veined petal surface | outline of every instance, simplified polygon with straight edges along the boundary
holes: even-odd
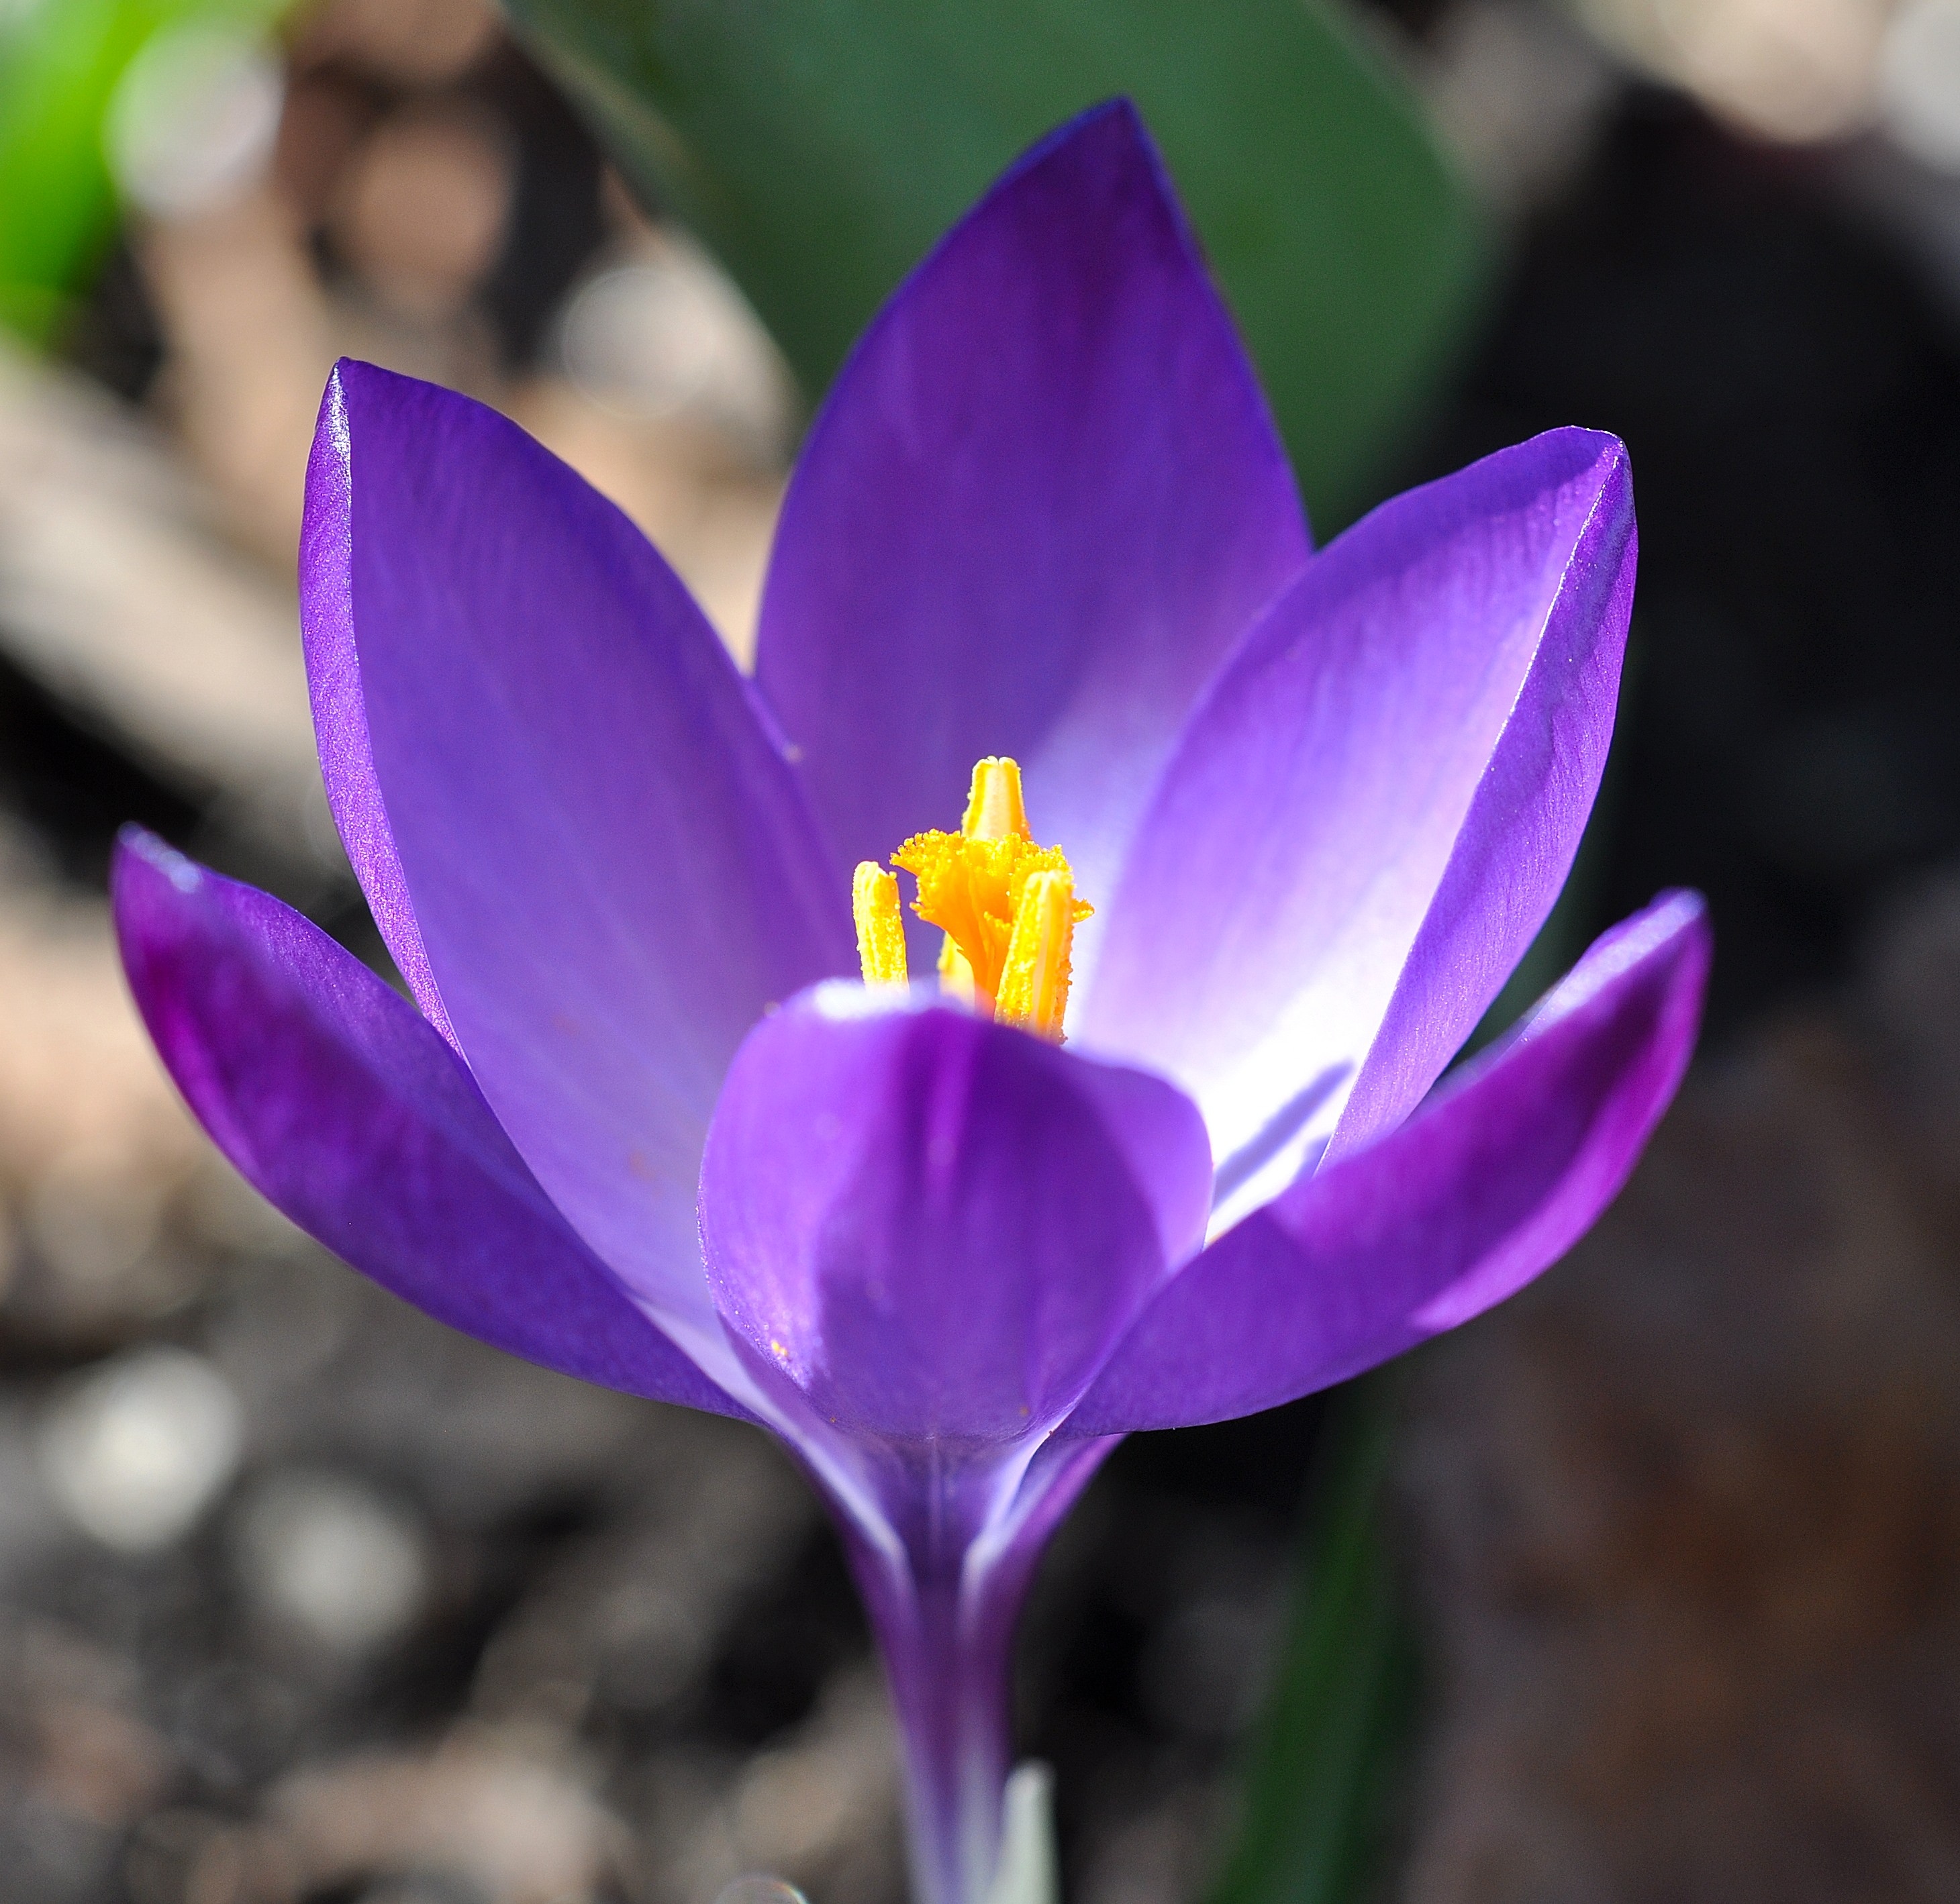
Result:
[[[993,753],[1020,759],[1036,836],[1066,845],[1083,895],[1099,904],[1112,891],[1123,843],[1189,706],[1231,644],[1300,567],[1309,543],[1292,476],[1249,363],[1134,110],[1121,102],[1087,113],[1032,150],[918,267],[864,336],[809,435],[788,492],[762,609],[756,670],[842,859],[879,860],[921,827],[956,824],[974,760]]]
[[[1102,955],[1075,1023],[1083,1044],[1160,1069],[1197,1098],[1212,1129],[1223,1215],[1272,1194],[1332,1133],[1332,1155],[1398,1122],[1441,1073],[1526,949],[1561,889],[1596,793],[1612,731],[1636,558],[1632,494],[1624,449],[1612,437],[1562,429],[1388,502],[1322,551],[1228,663],[1187,727],[1140,829],[1109,910]]]
[[[566,1219],[695,1354],[727,1353],[701,1275],[694,1205],[702,1143],[725,1065],[765,1007],[825,975],[854,970],[845,873],[831,863],[798,787],[745,683],[684,586],[627,518],[514,425],[471,400],[361,364],[338,370],[351,465],[352,608],[374,772],[430,967],[460,1049],[504,1128]]]
[[[1138,1308],[1201,1235],[1209,1196],[1209,1148],[1195,1108],[1160,1079],[1077,1058],[1039,1039],[945,1005],[885,1006],[858,986],[832,985],[807,994],[758,1025],[732,1066],[703,1159],[700,1216],[709,1276],[724,1317],[761,1366],[792,1382],[821,1416],[853,1434],[927,1449],[936,1463],[1039,1434],[1073,1403]]]
[[[210,874],[148,835],[131,832],[119,848],[113,881],[116,923],[132,990],[168,1070],[206,1130],[240,1172],[290,1219],[379,1283],[451,1326],[530,1360],[616,1389],[731,1414],[744,1413],[656,1327],[553,1209],[503,1134],[452,1050],[396,993],[304,918],[265,894]]]
[[[1669,895],[1603,936],[1509,1040],[1480,1058],[1402,1127],[1371,1146],[1304,1178],[1212,1244],[1166,1286],[1117,1349],[1064,1431],[1090,1436],[1233,1418],[1285,1402],[1360,1372],[1501,1302],[1564,1254],[1617,1194],[1678,1086],[1694,1044],[1710,951],[1704,908],[1697,895]]]

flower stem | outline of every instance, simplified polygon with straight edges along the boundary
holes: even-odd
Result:
[[[908,1798],[908,1824],[915,1904],[983,1904],[998,1852],[1003,1792],[1010,1758],[1008,1673],[1013,1619],[989,1619],[962,1587],[956,1569],[914,1578],[903,1605],[880,1621],[881,1640],[900,1726]]]
[[[914,1904],[985,1904],[1000,1852],[1004,1789],[1011,1761],[1010,1672],[1014,1629],[1037,1561],[1057,1523],[1115,1443],[1113,1438],[1052,1444],[1010,1464],[912,1461],[880,1492],[894,1511],[882,1521],[892,1539],[879,1540],[851,1513],[838,1514],[848,1553],[884,1658],[902,1743]]]

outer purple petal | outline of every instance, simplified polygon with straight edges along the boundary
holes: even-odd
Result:
[[[788,1377],[820,1415],[849,1432],[933,1446],[941,1464],[958,1449],[1038,1435],[1074,1403],[1136,1310],[1201,1233],[1209,1193],[1208,1146],[1195,1109],[1160,1080],[1090,1063],[950,1006],[884,1007],[856,986],[821,987],[759,1025],[732,1066],[703,1159],[700,1216],[709,1277],[724,1318],[762,1367]]]
[[[220,1148],[249,1181],[289,1218],[377,1282],[452,1326],[536,1362],[618,1389],[724,1413],[744,1413],[654,1325],[558,1216],[516,1155],[451,1051],[397,994],[304,919],[269,896],[207,873],[147,835],[131,831],[119,849],[113,877],[114,909],[125,965],[139,1007],[171,1076]]]
[[[975,759],[1009,752],[1022,761],[1035,833],[1066,845],[1089,898],[1110,892],[1123,841],[1191,703],[1227,648],[1301,567],[1309,544],[1292,477],[1248,361],[1134,110],[1121,102],[1088,113],[1034,148],[959,224],[893,297],[850,358],[809,437],[787,497],[762,611],[757,672],[843,859],[881,860],[921,827],[956,825]]]
[[[1335,1155],[1398,1123],[1438,1076],[1529,942],[1562,885],[1596,790],[1612,725],[1636,559],[1632,494],[1624,450],[1613,437],[1570,429],[1551,433],[1387,504],[1323,551],[1229,663],[1185,731],[1127,863],[1077,1027],[1083,1042],[1160,1068],[1197,1096],[1212,1127],[1223,1197],[1240,1209],[1285,1183],[1329,1132]]]
[[[336,369],[324,393],[309,461],[299,564],[300,618],[317,742],[328,800],[346,851],[383,939],[424,1013],[453,1044],[455,1041],[431,969],[374,771],[354,612],[352,446],[342,372]]]
[[[431,968],[461,1051],[498,1119],[559,1210],[693,1353],[726,1353],[701,1274],[693,1206],[702,1138],[727,1062],[757,1016],[816,977],[854,969],[845,873],[834,867],[748,688],[677,578],[625,517],[511,424],[469,399],[360,364],[336,372],[351,475],[352,603],[374,771]]]
[[[1513,1038],[1472,1066],[1407,1124],[1373,1146],[1302,1181],[1217,1241],[1180,1273],[1143,1314],[1064,1429],[1089,1436],[1232,1418],[1287,1401],[1367,1368],[1504,1299],[1564,1253],[1617,1193],[1678,1084],[1694,1044],[1710,950],[1703,907],[1696,895],[1673,894],[1602,937]]]

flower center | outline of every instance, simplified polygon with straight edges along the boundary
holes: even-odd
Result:
[[[985,1015],[1060,1042],[1069,988],[1074,927],[1093,909],[1074,897],[1073,873],[1061,848],[1034,845],[1026,822],[1018,764],[1011,758],[988,757],[976,764],[960,832],[928,831],[912,835],[891,857],[891,864],[913,875],[917,884],[916,914],[946,933],[938,965],[941,990]],[[864,981],[868,986],[903,986],[909,977],[896,876],[868,860],[858,865],[854,878],[853,907]]]

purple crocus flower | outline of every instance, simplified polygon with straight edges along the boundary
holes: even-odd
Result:
[[[784,1438],[835,1511],[882,1643],[905,1737],[917,1884],[925,1904],[975,1904],[997,1856],[1012,1623],[1045,1538],[1121,1435],[1257,1411],[1345,1378],[1500,1301],[1567,1249],[1616,1191],[1679,1080],[1694,1036],[1709,950],[1701,902],[1672,894],[1607,934],[1509,1039],[1431,1090],[1541,924],[1567,871],[1606,753],[1633,584],[1636,536],[1625,453],[1610,437],[1555,431],[1385,505],[1317,555],[1257,385],[1140,123],[1119,103],[1068,126],[1020,162],[916,272],[870,329],[812,430],[782,511],[751,679],[739,672],[673,573],[619,513],[505,420],[460,396],[353,362],[333,373],[312,459],[301,566],[304,635],[323,764],[342,836],[415,1007],[287,907],[131,834],[114,876],[129,977],[165,1063],[220,1147],[275,1206],[357,1267],[438,1318],[521,1356],[628,1391],[759,1420]],[[947,998],[897,974],[930,968],[938,935],[899,924],[882,869],[896,848],[952,939]],[[1046,1001],[1008,1008],[1014,933],[1023,952]],[[955,817],[980,758],[971,825],[917,839]]]

